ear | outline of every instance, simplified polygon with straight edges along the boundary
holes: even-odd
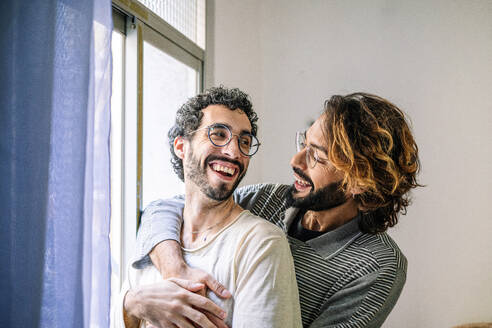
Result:
[[[181,136],[177,136],[174,140],[174,152],[178,158],[182,159],[183,161],[185,154],[186,151],[185,138]]]

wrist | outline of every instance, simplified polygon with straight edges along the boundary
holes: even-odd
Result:
[[[187,271],[188,267],[188,265],[183,261],[185,260],[180,259],[180,260],[174,263],[173,264],[173,265],[168,267],[167,275],[168,277],[166,278],[175,277],[183,277],[183,274]]]
[[[138,293],[137,291],[133,289],[129,289],[125,295],[123,302],[123,306],[124,312],[128,315],[137,318],[141,317],[140,316],[138,302]]]

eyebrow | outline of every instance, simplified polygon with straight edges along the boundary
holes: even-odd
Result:
[[[215,122],[217,123],[213,123],[211,126],[219,125],[223,125],[228,127],[231,131],[231,133],[233,129],[229,124],[220,122]],[[242,134],[252,134],[252,132],[248,130],[244,130],[244,129],[239,133]]]
[[[323,147],[315,144],[310,143],[309,145],[312,147],[317,149],[325,153],[325,155],[328,155],[328,153],[326,149],[326,148]]]

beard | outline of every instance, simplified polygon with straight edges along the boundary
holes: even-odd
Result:
[[[341,182],[333,182],[322,188],[314,191],[314,186],[310,178],[308,177],[301,171],[294,167],[294,170],[301,178],[310,183],[312,187],[312,191],[305,197],[297,198],[295,196],[298,192],[293,184],[287,192],[286,197],[287,204],[291,207],[295,207],[305,211],[311,210],[312,211],[320,211],[332,209],[341,205],[347,201],[347,197],[341,187]]]
[[[228,159],[227,158],[214,155],[209,155],[205,160],[203,166],[201,166],[199,161],[192,152],[187,157],[191,159],[185,163],[186,171],[187,172],[185,180],[188,179],[194,182],[206,196],[216,201],[223,201],[229,198],[235,190],[245,175],[244,167],[240,162]],[[212,187],[208,181],[207,172],[207,167],[209,167],[209,163],[214,160],[219,160],[232,163],[239,167],[238,177],[230,189],[226,183],[221,183],[216,187]]]

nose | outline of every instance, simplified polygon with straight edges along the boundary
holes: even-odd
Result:
[[[238,142],[239,138],[239,136],[233,135],[231,139],[227,145],[223,147],[222,148],[222,152],[226,155],[232,159],[237,159],[242,156],[240,155],[242,154],[240,151]]]
[[[306,157],[306,153],[307,149],[305,148],[295,154],[291,159],[290,164],[293,167],[297,167],[303,170],[307,169]]]

